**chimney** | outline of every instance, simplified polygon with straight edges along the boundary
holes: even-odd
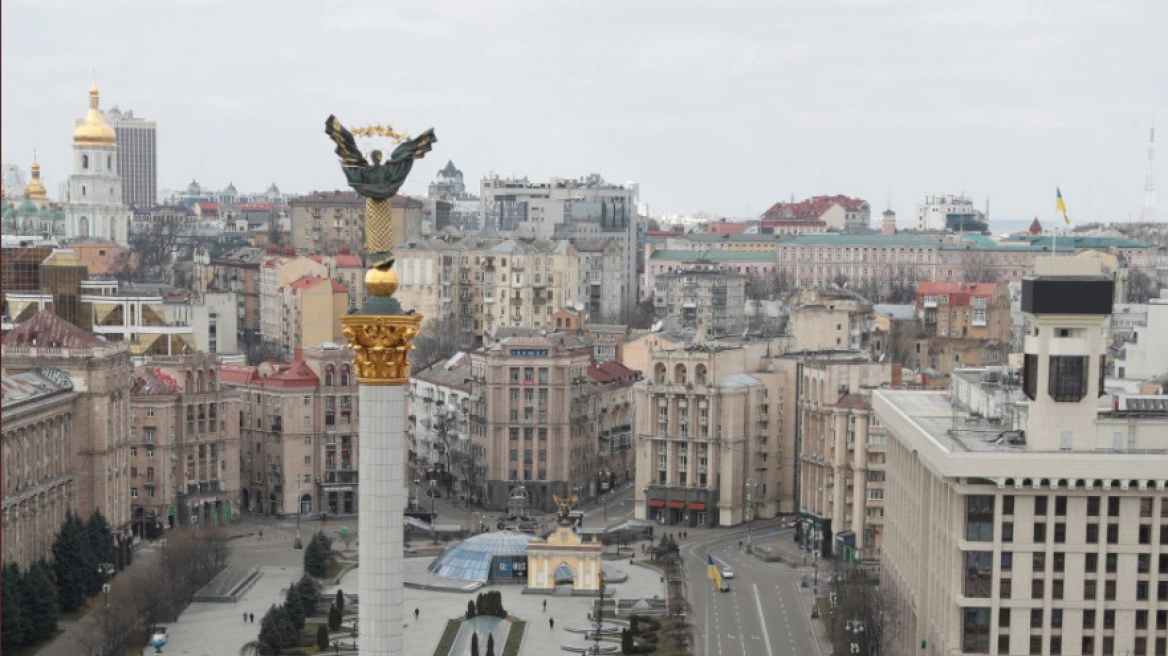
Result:
[[[891,384],[893,388],[898,388],[902,385],[903,373],[903,368],[901,363],[893,363],[891,367]]]

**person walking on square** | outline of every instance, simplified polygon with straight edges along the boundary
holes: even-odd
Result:
[[[554,630],[554,618],[549,618],[549,628],[552,630]]]
[[[249,615],[250,623],[254,623],[254,613],[250,613]]]
[[[415,621],[418,621],[420,614],[420,610],[419,608],[415,608],[414,612],[415,616]]]
[[[547,603],[546,600],[543,600],[543,612],[546,612]]]
[[[248,615],[249,614],[245,613],[243,615],[243,621],[246,623],[248,620]]]

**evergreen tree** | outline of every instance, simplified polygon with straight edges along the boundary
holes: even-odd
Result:
[[[470,652],[470,656],[480,656],[478,635],[476,631],[476,633],[472,634],[471,647]]]
[[[629,625],[629,629],[632,634],[639,634],[639,617],[634,613],[630,618]]]
[[[487,611],[485,597],[484,593],[480,593],[476,597],[475,603],[476,609],[476,615],[484,615],[488,614]]]
[[[633,638],[633,631],[627,627],[621,630],[621,654],[635,654],[635,644]]]
[[[300,599],[301,607],[306,616],[314,613],[319,602],[319,595],[313,579],[305,573],[295,587],[296,591]]]
[[[79,518],[70,511],[58,532],[52,548],[58,600],[63,611],[70,612],[82,606],[91,592],[92,582],[97,579],[96,563],[89,550],[84,527]]]
[[[30,566],[23,578],[23,587],[25,607],[25,614],[28,619],[26,640],[31,643],[49,637],[57,630],[58,616],[57,591],[50,577],[50,569],[48,564],[43,560]]]
[[[319,531],[311,537],[304,554],[304,569],[310,575],[318,578],[323,577],[326,573],[331,551],[331,539]]]
[[[328,616],[328,625],[330,630],[334,631],[338,631],[341,627],[343,617],[341,609],[334,604],[330,608]]]
[[[258,642],[278,648],[293,646],[296,640],[296,631],[284,607],[273,605],[265,615],[261,622],[261,627]]]
[[[322,651],[328,650],[329,646],[329,633],[328,628],[323,624],[318,625],[316,640],[318,648]]]
[[[87,538],[91,553],[98,564],[115,562],[114,552],[115,548],[113,535],[108,522],[100,511],[94,511],[86,526]]]
[[[283,606],[287,615],[296,631],[301,630],[305,623],[305,613],[301,603],[301,599],[297,593],[296,586],[290,586],[287,592]]]
[[[468,605],[466,615],[467,620],[475,618],[476,616],[476,609],[474,601],[468,600]]]
[[[25,611],[24,580],[19,568],[14,562],[4,566],[0,579],[0,601],[2,605],[0,612],[0,650],[8,652],[31,641],[29,638],[31,622]]]
[[[343,611],[345,604],[345,598],[342,590],[338,589],[335,603],[338,608]]]
[[[486,652],[486,656],[495,656],[495,646],[494,640],[492,632],[488,637]]]

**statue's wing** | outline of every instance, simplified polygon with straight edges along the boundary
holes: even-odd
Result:
[[[553,495],[553,501],[556,506],[562,508],[563,504],[561,499],[557,495]]]
[[[390,159],[395,162],[403,161],[409,159],[421,159],[424,155],[432,150],[432,145],[438,141],[432,128],[427,130],[415,138],[400,144],[393,152]]]
[[[369,164],[360,151],[351,132],[346,129],[334,115],[330,115],[326,121],[326,132],[337,145],[335,152],[340,158],[343,166],[351,168],[367,168]]]

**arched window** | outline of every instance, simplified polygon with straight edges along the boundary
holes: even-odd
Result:
[[[350,367],[347,365],[343,365],[341,369],[341,382],[340,380],[342,386],[350,386]]]
[[[676,364],[674,372],[674,384],[685,384],[688,382],[687,377],[687,368],[682,364]]]
[[[82,216],[79,221],[78,228],[78,236],[83,237],[89,237],[89,221],[87,217]]]
[[[705,365],[698,364],[695,369],[695,380],[696,384],[701,385],[707,385],[707,370]]]
[[[89,167],[89,159],[88,155],[83,154],[81,160],[83,169],[88,169]]]
[[[657,363],[655,367],[654,374],[654,381],[658,384],[664,384],[666,381],[666,367],[664,363]]]
[[[112,156],[107,156],[107,170],[112,171],[113,169],[112,160]]]
[[[81,194],[84,198],[87,194],[87,189],[85,185],[82,185],[81,190]]]
[[[330,387],[334,385],[334,378],[335,370],[333,365],[327,365],[325,372],[325,385]]]
[[[205,381],[205,376],[203,371],[199,371],[197,376],[198,382],[198,392],[206,392]]]

